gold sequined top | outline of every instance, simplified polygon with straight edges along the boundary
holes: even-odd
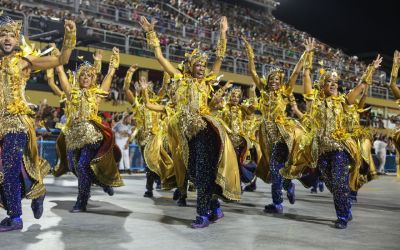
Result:
[[[346,105],[345,107],[346,121],[346,125],[348,130],[352,135],[355,138],[365,137],[364,136],[370,137],[370,130],[360,125],[360,113],[364,112],[368,109],[360,109],[357,104],[353,104],[355,105]]]
[[[215,79],[215,76],[206,77],[200,80],[192,77],[186,74],[184,75],[179,74],[174,76],[173,81],[177,82],[176,97],[176,113],[180,118],[180,122],[183,132],[188,139],[190,139],[207,126],[206,122],[202,118],[203,115],[210,115],[211,111],[208,104],[208,100],[212,91],[209,81]]]
[[[266,126],[268,134],[272,141],[277,142],[283,140],[281,133],[279,131],[277,124],[283,125],[288,124],[289,120],[286,113],[286,108],[289,102],[288,95],[289,97],[288,90],[286,85],[282,85],[278,90],[274,91],[261,91],[261,95],[259,105],[261,111],[263,116],[264,122]]]
[[[222,119],[228,126],[230,130],[230,136],[234,146],[239,146],[242,141],[241,137],[249,137],[247,132],[251,129],[245,125],[245,121],[247,125],[249,125],[247,117],[251,113],[249,109],[243,105],[233,105],[227,104],[222,111],[221,115]]]
[[[23,57],[21,53],[14,53],[14,54],[2,57],[0,61],[0,139],[6,134],[12,132],[26,132],[27,128],[18,116],[25,115],[31,115],[35,113],[28,106],[25,96],[25,92],[26,82],[29,77],[21,68],[20,63]]]
[[[139,129],[138,137],[137,137],[140,145],[145,145],[149,141],[151,137],[159,132],[161,126],[160,123],[160,112],[153,111],[147,108],[146,107],[141,98],[136,98],[135,103],[132,108],[134,112],[134,116],[137,124],[136,125]]]
[[[89,144],[95,144],[103,139],[101,132],[98,128],[94,126],[92,122],[101,123],[101,119],[98,115],[98,108],[99,106],[98,97],[104,97],[108,94],[96,85],[92,87],[82,89],[78,87],[72,88],[70,97],[67,101],[65,111],[67,119],[65,127],[63,132],[64,132],[66,139],[66,143],[67,149],[77,149]]]
[[[336,97],[332,96],[327,98],[321,97],[316,89],[312,93],[303,95],[307,101],[311,101],[310,112],[314,126],[309,133],[313,133],[317,140],[319,154],[324,154],[322,153],[338,150],[344,150],[344,146],[342,142],[352,136],[346,123],[347,123],[345,109],[346,103],[344,94]]]

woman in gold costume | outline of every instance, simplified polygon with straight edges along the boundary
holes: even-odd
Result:
[[[138,131],[136,138],[139,144],[142,156],[146,164],[145,170],[146,172],[146,190],[143,197],[153,198],[153,187],[155,182],[160,183],[160,175],[163,168],[168,166],[172,160],[170,158],[163,150],[162,143],[162,134],[161,117],[159,113],[146,108],[144,100],[145,99],[144,95],[145,91],[138,86],[136,92],[132,92],[130,89],[132,79],[134,72],[138,69],[138,65],[132,65],[128,70],[124,82],[124,90],[128,101],[132,106]],[[160,99],[153,91],[152,87],[148,84],[147,88],[150,88],[151,98],[156,99]],[[166,187],[168,177],[162,181]],[[141,76],[139,81],[145,81],[145,77]]]
[[[110,59],[109,70],[100,87],[96,83],[98,70],[93,66],[86,62],[79,66],[76,76],[71,75],[69,79],[62,68],[57,68],[61,86],[67,98],[65,111],[67,119],[66,123],[57,141],[57,151],[60,161],[59,165],[55,170],[55,176],[59,176],[70,170],[78,177],[78,192],[77,201],[71,211],[73,213],[86,211],[87,203],[90,196],[90,188],[93,182],[101,187],[110,195],[114,195],[113,187],[123,186],[116,162],[120,159],[121,154],[114,141],[114,136],[110,128],[104,127],[101,123],[101,119],[98,115],[98,109],[101,98],[106,96],[111,84],[112,78],[119,65],[119,49],[113,48],[112,55]]]
[[[212,84],[219,72],[226,48],[226,34],[228,27],[226,16],[221,18],[220,27],[220,38],[217,46],[216,59],[212,69],[212,75],[206,70],[208,56],[196,49],[191,54],[186,54],[182,70],[175,68],[162,54],[159,41],[154,30],[154,22],[149,23],[145,17],[140,17],[140,23],[146,34],[148,45],[154,49],[155,56],[165,71],[170,75],[172,80],[176,85],[176,114],[169,120],[168,129],[168,138],[172,155],[178,187],[183,187],[186,179],[186,172],[197,188],[197,217],[191,224],[193,228],[200,228],[207,227],[211,220],[216,220],[222,218],[223,214],[217,198],[214,194],[218,194],[230,200],[240,200],[240,183],[237,163],[228,162],[229,159],[235,158],[234,148],[222,125],[212,116],[208,101],[212,90]]]
[[[367,86],[366,81],[362,81],[346,95],[342,95],[338,94],[338,82],[339,78],[337,72],[333,71],[323,71],[318,82],[319,88],[313,88],[310,74],[313,60],[313,51],[315,47],[315,40],[309,40],[304,44],[308,52],[305,59],[304,76],[303,82],[304,86],[304,96],[308,104],[307,117],[302,119],[309,119],[303,123],[310,124],[307,132],[302,141],[301,149],[308,155],[312,167],[318,167],[322,174],[323,179],[327,187],[333,194],[337,218],[335,225],[336,228],[341,229],[346,228],[348,221],[352,220],[350,195],[349,174],[361,165],[361,156],[360,149],[349,128],[346,110],[348,105],[354,105],[357,98]]]
[[[25,91],[26,84],[32,70],[43,70],[67,63],[76,42],[76,27],[73,21],[65,20],[65,32],[62,51],[59,56],[44,56],[26,44],[24,39],[20,37],[22,23],[3,16],[0,21],[0,125],[1,166],[0,171],[0,205],[7,210],[8,217],[0,221],[0,232],[23,229],[21,202],[21,196],[32,200],[31,206],[35,218],[39,219],[43,212],[43,202],[46,190],[43,181],[44,176],[48,173],[49,169],[48,163],[39,158],[35,132],[34,123],[31,117],[34,113],[29,107],[26,100]]]
[[[304,59],[304,54],[296,65],[291,76],[287,84],[284,83],[284,73],[282,69],[276,68],[271,70],[266,78],[260,78],[256,72],[253,49],[249,43],[243,38],[245,44],[249,62],[248,65],[250,73],[257,87],[261,93],[259,104],[263,119],[260,125],[259,132],[259,144],[261,148],[262,154],[261,158],[256,170],[257,176],[268,183],[272,183],[271,190],[273,203],[265,206],[264,212],[269,213],[283,213],[283,208],[282,187],[287,191],[287,197],[292,205],[295,201],[295,185],[289,180],[284,180],[282,176],[279,172],[286,164],[291,166],[293,158],[296,156],[299,146],[300,138],[304,131],[302,127],[298,121],[287,117],[286,108],[289,101],[289,97],[292,93],[298,76],[303,65]]]
[[[257,107],[255,100],[255,87],[252,86],[252,99],[247,99],[242,102],[243,91],[238,87],[231,89],[227,97],[227,103],[223,105],[218,115],[222,120],[224,125],[226,124],[228,133],[236,152],[242,184],[243,188],[253,185],[256,179],[254,173],[255,169],[247,168],[245,161],[252,146],[248,133],[249,127],[245,127],[245,122],[254,112]],[[232,86],[232,84],[229,80],[215,95],[214,99],[216,99],[223,103],[221,96],[225,94],[226,90]]]

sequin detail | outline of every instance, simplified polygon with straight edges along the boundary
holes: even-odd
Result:
[[[21,181],[21,170],[23,167],[23,153],[27,143],[27,134],[23,133],[7,133],[0,142],[2,150],[1,158],[2,162],[4,177],[4,181],[1,188],[1,194],[3,198],[4,204],[7,210],[7,214],[11,217],[18,217],[22,215],[21,204],[22,191],[23,185]]]
[[[350,186],[349,188],[349,166],[350,162],[348,153],[344,151],[333,151],[324,154],[319,157],[318,161],[318,165],[320,169],[323,179],[327,187],[333,194],[334,203],[337,216],[339,220],[347,221],[351,213]]]
[[[103,136],[100,130],[95,127],[91,122],[85,121],[87,122],[81,122],[73,124],[71,127],[65,129],[64,134],[65,134],[66,142],[67,149],[71,150],[76,149],[82,148],[86,145],[89,144],[95,144],[102,140],[103,140]]]

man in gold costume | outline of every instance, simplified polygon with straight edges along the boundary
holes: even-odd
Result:
[[[159,40],[154,30],[155,22],[149,23],[145,17],[141,17],[140,23],[146,34],[148,45],[154,49],[155,56],[165,71],[170,75],[172,80],[176,85],[176,106],[175,113],[168,123],[168,139],[172,153],[177,184],[179,188],[185,186],[186,172],[197,187],[197,217],[191,224],[193,228],[204,228],[210,224],[210,220],[214,221],[222,218],[223,216],[216,194],[230,200],[240,200],[240,182],[237,163],[228,160],[235,157],[234,148],[222,125],[212,116],[209,101],[212,90],[212,85],[216,80],[216,76],[219,72],[226,48],[226,34],[228,25],[226,17],[222,17],[220,23],[220,38],[217,46],[216,59],[210,74],[207,69],[207,55],[196,49],[191,53],[186,55],[181,70],[174,67],[162,54]]]
[[[60,162],[55,171],[55,177],[60,176],[70,170],[78,177],[78,194],[76,203],[71,211],[72,213],[85,212],[90,194],[90,189],[93,182],[102,187],[104,191],[110,195],[114,194],[113,187],[123,186],[116,162],[121,158],[121,154],[118,148],[115,144],[114,136],[110,128],[103,126],[101,119],[98,115],[98,111],[100,100],[108,94],[112,79],[116,70],[119,66],[119,49],[113,48],[112,54],[108,71],[102,82],[101,87],[96,84],[98,69],[87,62],[80,65],[77,71],[76,76],[72,74],[68,78],[61,66],[57,68],[60,84],[66,96],[66,106],[65,111],[67,119],[66,123],[57,141],[57,151]]]
[[[75,46],[76,40],[76,30],[75,23],[71,21],[65,21],[65,33],[63,47],[60,56],[45,56],[41,57],[39,52],[28,46],[20,36],[21,22],[15,21],[8,17],[0,17],[0,116],[0,143],[1,147],[0,188],[0,203],[7,211],[8,217],[0,222],[0,232],[19,230],[23,228],[21,204],[21,196],[32,200],[32,208],[35,218],[39,219],[43,212],[43,202],[46,191],[42,180],[49,170],[48,164],[39,157],[33,120],[30,116],[34,114],[27,104],[25,93],[25,86],[32,70],[42,70],[68,63],[72,50]]]

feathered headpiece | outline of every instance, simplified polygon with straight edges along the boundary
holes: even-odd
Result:
[[[208,56],[205,52],[201,52],[200,50],[196,48],[190,53],[185,53],[185,60],[177,67],[184,73],[191,73],[193,66],[194,65],[198,62],[199,62],[205,66],[207,65],[208,57]]]
[[[10,32],[14,33],[15,36],[19,41],[22,24],[22,21],[18,20],[18,21],[13,20],[11,17],[7,16],[2,16],[1,17],[2,13],[0,13],[0,32],[7,31],[5,32]]]
[[[268,85],[268,83],[271,78],[272,77],[276,75],[278,76],[280,80],[280,84],[283,84],[284,80],[285,73],[284,72],[281,68],[277,67],[272,67],[267,74],[266,78],[264,75],[263,78],[261,80],[264,85]]]

